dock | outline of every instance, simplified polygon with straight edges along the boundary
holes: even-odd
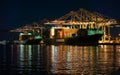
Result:
[[[98,30],[95,34],[93,31],[87,32],[90,34],[88,35],[96,34],[98,33],[103,34],[103,35],[99,41],[98,40],[98,44],[103,45],[101,44],[105,45],[103,44],[112,45],[119,45],[120,43],[120,36],[115,38],[111,40],[112,36],[111,37],[111,32],[110,27],[113,26],[119,25],[120,26],[118,21],[114,19],[112,19],[101,14],[97,12],[93,12],[86,10],[82,8],[81,8],[76,11],[70,11],[70,12],[66,14],[61,17],[51,21],[44,22],[43,25],[41,25],[38,23],[36,23],[36,22],[30,25],[28,25],[28,24],[19,28],[17,28],[13,30],[9,31],[12,32],[20,32],[19,39],[20,40],[24,40],[35,39],[42,38],[46,40],[42,40],[46,42],[44,43],[51,43],[49,42],[54,43],[54,42],[59,43],[63,43],[66,41],[62,38],[67,38],[71,37],[78,32],[79,29],[94,29]],[[81,33],[81,35],[85,35],[85,33]]]

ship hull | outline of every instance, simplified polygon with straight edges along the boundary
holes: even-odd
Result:
[[[43,39],[34,39],[30,40],[27,40],[25,44],[40,44],[42,40]]]
[[[102,35],[103,34],[94,34],[96,35],[92,35],[80,36],[68,38],[65,39],[65,44],[74,45],[98,45],[98,42]]]

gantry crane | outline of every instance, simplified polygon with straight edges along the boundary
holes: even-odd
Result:
[[[77,25],[81,25],[83,27],[87,25],[90,25],[92,27],[94,24],[96,28],[102,28],[103,34],[104,34],[102,38],[102,42],[105,42],[106,36],[107,34],[107,37],[110,41],[110,25],[117,24],[117,21],[114,19],[108,18],[110,17],[102,16],[104,15],[97,13],[99,12],[91,12],[86,10],[82,8],[78,9],[80,10],[75,11],[71,11],[67,14],[59,18],[49,22],[45,23],[46,24],[54,24],[58,26],[63,25],[75,25],[73,26]],[[107,31],[106,30],[106,26],[108,29],[108,34],[106,33]]]

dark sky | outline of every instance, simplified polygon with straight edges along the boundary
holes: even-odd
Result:
[[[79,8],[83,8],[91,11],[95,11],[107,16],[115,19],[120,20],[120,1],[118,0],[4,0],[0,2],[0,29],[14,28],[30,23],[35,21],[39,21],[43,19],[44,18],[59,18],[61,16],[66,14],[72,10],[78,10]]]

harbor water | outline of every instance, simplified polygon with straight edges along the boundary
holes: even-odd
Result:
[[[43,44],[39,45],[32,45],[14,44],[6,44],[4,45],[0,45],[0,75],[6,75],[4,74],[11,75],[110,75],[116,72],[120,69],[120,45],[107,45],[89,46],[79,46],[73,45],[75,46],[67,45],[47,45]]]

